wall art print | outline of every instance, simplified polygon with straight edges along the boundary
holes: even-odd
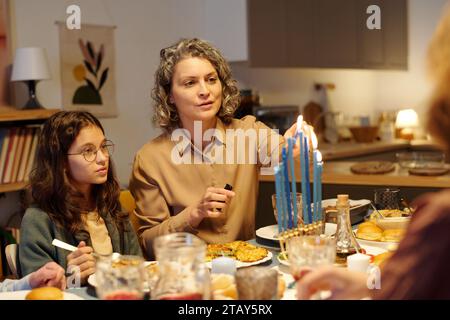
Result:
[[[79,30],[75,29],[71,30],[67,29],[65,23],[58,23],[59,30],[62,92],[63,109],[68,110],[79,110],[88,111],[99,117],[117,117],[115,71],[115,54],[114,31],[115,27],[83,24]]]

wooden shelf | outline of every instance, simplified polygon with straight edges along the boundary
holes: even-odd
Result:
[[[0,185],[0,193],[6,192],[10,192],[22,190],[26,188],[29,183],[30,182],[17,182],[19,183],[1,184]]]
[[[8,106],[0,106],[0,122],[20,121],[27,120],[45,120],[57,112],[62,110],[58,109],[37,109],[23,110]]]
[[[11,125],[16,126],[21,126],[29,124],[40,124],[57,112],[62,111],[59,109],[32,109],[28,110],[18,109],[11,106],[0,106],[0,127],[3,126],[7,127]],[[29,183],[27,182],[19,182],[17,183],[0,184],[0,193],[17,191],[25,189]]]

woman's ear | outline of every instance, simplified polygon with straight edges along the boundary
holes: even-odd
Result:
[[[170,104],[174,104],[174,100],[172,94],[170,93],[168,97],[169,98],[169,102]]]

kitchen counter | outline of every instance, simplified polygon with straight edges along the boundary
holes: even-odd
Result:
[[[331,160],[335,160],[381,153],[393,151],[401,152],[399,151],[431,150],[439,150],[439,147],[431,141],[427,140],[415,140],[411,141],[401,140],[395,140],[391,142],[381,142],[363,143],[347,142],[335,144],[327,144],[323,143],[319,145],[319,150],[321,151],[324,161]]]
[[[396,169],[392,172],[385,174],[375,174],[371,175],[365,174],[355,174],[351,172],[350,167],[357,162],[343,161],[331,161],[329,162],[324,162],[323,174],[322,178],[323,184],[348,185],[382,186],[413,187],[438,188],[446,188],[450,187],[450,174],[439,176],[422,176],[410,175],[408,170],[400,168],[396,163]],[[265,175],[260,177],[260,181],[265,182],[274,182],[274,175]],[[301,183],[300,169],[296,170],[296,181]],[[298,162],[296,162],[296,168],[300,168]]]

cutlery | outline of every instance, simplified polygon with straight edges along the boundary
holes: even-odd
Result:
[[[77,250],[78,248],[74,246],[57,239],[55,239],[52,241],[52,245],[72,252]],[[112,255],[112,259],[116,259],[116,258],[120,257],[120,253],[114,252]],[[98,254],[94,252],[93,251],[92,255],[97,258],[101,256],[101,255]]]

